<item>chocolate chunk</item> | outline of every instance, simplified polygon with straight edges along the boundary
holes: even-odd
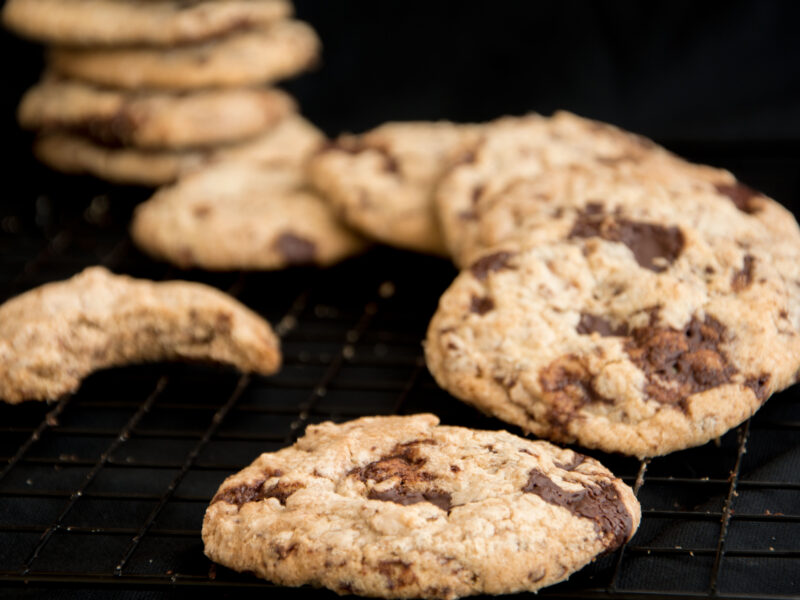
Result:
[[[293,265],[308,264],[314,261],[316,253],[316,247],[314,242],[302,237],[287,232],[280,235],[274,243],[274,247],[286,260],[288,264]]]
[[[471,200],[471,204],[474,208],[477,205],[484,190],[486,186],[482,185],[477,185],[472,189]]]
[[[534,468],[529,472],[529,478],[522,491],[528,493],[534,493],[548,503],[566,508],[574,514],[594,521],[595,527],[599,533],[612,538],[607,551],[615,550],[626,541],[632,530],[633,524],[632,517],[621,500],[612,481],[602,481],[598,484],[585,486],[580,490],[572,492],[564,490],[542,472]]]
[[[232,329],[232,325],[233,319],[231,313],[222,312],[217,314],[214,327],[216,332],[223,335],[229,334]]]
[[[282,482],[280,481],[263,492],[263,496],[257,499],[277,498],[281,505],[285,505],[288,498],[290,496],[299,489],[303,489],[304,485],[298,482]]]
[[[587,335],[595,332],[605,337],[610,336],[625,336],[629,333],[627,324],[623,323],[615,327],[611,323],[603,317],[586,313],[581,313],[581,318],[576,328],[577,333]]]
[[[387,172],[396,173],[400,171],[398,163],[386,146],[375,143],[370,143],[362,138],[346,137],[342,137],[331,145],[331,148],[352,154],[357,154],[368,151],[373,151],[380,154],[384,162],[384,168]]]
[[[753,278],[753,270],[755,259],[752,255],[748,254],[744,256],[742,269],[734,273],[731,282],[732,289],[736,292],[742,291],[751,285]]]
[[[260,480],[250,484],[243,484],[218,492],[212,500],[211,504],[221,501],[239,506],[259,499],[265,480]]]
[[[475,278],[479,280],[485,280],[490,272],[497,271],[502,269],[509,268],[508,261],[514,255],[510,252],[505,251],[502,251],[487,255],[479,259],[470,266],[470,270]]]
[[[553,461],[555,466],[566,471],[571,471],[584,462],[586,458],[586,456],[579,453],[573,453],[573,458],[567,463],[561,463],[557,461]]]
[[[681,253],[685,243],[684,235],[679,228],[640,222],[606,215],[597,209],[598,203],[589,203],[577,217],[569,234],[569,238],[580,238],[599,237],[608,241],[623,243],[633,252],[635,259],[640,266],[658,272],[664,271],[666,266],[655,263],[655,259],[662,258],[669,264],[673,263]]]
[[[108,147],[117,148],[131,144],[133,135],[139,125],[133,116],[127,108],[123,107],[110,117],[90,117],[71,125],[68,129],[87,136]],[[62,129],[63,125],[59,127],[54,123],[54,129]]]
[[[212,213],[212,208],[207,205],[199,205],[193,208],[193,215],[198,219],[203,219]]]
[[[390,591],[400,587],[405,587],[413,584],[417,582],[417,578],[411,569],[411,564],[398,560],[391,560],[389,561],[381,561],[378,565],[378,570],[387,580],[387,585]]]
[[[420,455],[419,447],[426,444],[435,445],[435,440],[425,439],[395,445],[390,454],[362,467],[353,469],[347,474],[356,476],[362,481],[372,480],[378,483],[397,476],[404,482],[429,481],[435,477],[421,471],[421,469],[428,459]]]
[[[460,211],[458,214],[458,219],[466,221],[473,221],[479,219],[477,214],[473,209],[468,211]]]
[[[763,403],[767,398],[769,393],[768,386],[771,376],[765,373],[757,377],[752,377],[745,380],[744,385],[752,389],[757,398]]]
[[[483,315],[490,311],[494,309],[495,305],[493,300],[489,297],[482,297],[472,296],[471,301],[470,308],[471,312]]]
[[[284,546],[279,544],[274,544],[272,547],[273,551],[278,555],[279,559],[283,560],[296,551],[297,547],[297,543],[293,543],[288,546]]]
[[[211,504],[222,501],[240,506],[246,503],[263,499],[264,495],[263,485],[268,479],[282,476],[283,472],[279,469],[267,469],[264,473],[264,477],[250,484],[243,484],[220,491],[212,500]]]
[[[428,458],[421,456],[419,450],[422,445],[432,445],[436,443],[434,440],[426,439],[396,445],[390,454],[362,467],[351,470],[348,475],[356,476],[365,483],[372,481],[379,483],[396,477],[399,481],[393,488],[379,491],[371,489],[366,496],[371,499],[393,502],[404,505],[427,501],[448,512],[451,507],[451,497],[449,493],[430,486],[430,482],[436,479],[436,476],[423,470]]]
[[[740,211],[750,214],[756,213],[760,211],[763,203],[763,195],[742,183],[737,182],[733,184],[718,184],[714,186],[717,192],[728,197]]]
[[[450,493],[435,489],[420,491],[415,491],[405,487],[399,486],[380,491],[372,490],[366,495],[370,499],[393,502],[402,505],[409,505],[421,502],[428,502],[433,504],[448,513],[452,506]]]
[[[608,403],[613,402],[598,393],[594,386],[593,377],[584,363],[577,357],[573,355],[568,355],[555,360],[540,372],[539,378],[543,393],[543,397],[549,408],[548,420],[554,428],[564,429],[581,407],[589,403]]]
[[[631,359],[646,375],[645,392],[650,398],[662,403],[675,405],[685,411],[687,407],[686,400],[691,395],[730,382],[731,378],[737,371],[720,347],[726,328],[710,315],[701,322],[695,316],[683,330],[649,325],[645,327],[635,329],[625,346],[625,350]]]

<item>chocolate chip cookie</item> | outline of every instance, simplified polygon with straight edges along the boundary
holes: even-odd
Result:
[[[800,245],[800,230],[790,212],[774,201],[740,183],[722,184],[730,174],[719,170],[719,178],[698,178],[692,164],[688,173],[674,164],[651,162],[645,168],[614,165],[569,165],[547,169],[537,176],[515,179],[497,193],[481,195],[472,206],[476,219],[462,235],[465,258],[498,245],[518,244],[525,247],[573,238],[594,235],[622,235],[620,231],[612,234],[603,223],[605,216],[613,212],[618,222],[681,223],[696,230],[712,245],[733,235],[742,244],[769,246],[777,236]],[[746,194],[751,208],[743,207],[731,199]],[[649,237],[654,259],[658,254],[658,235]],[[762,211],[769,215],[770,223],[764,223]],[[707,174],[716,172],[708,167]]]
[[[444,294],[429,327],[426,345],[427,364],[439,384],[462,400],[538,436],[641,457],[659,455],[708,442],[752,415],[771,394],[795,382],[800,364],[800,247],[797,236],[773,236],[766,226],[714,192],[699,194],[677,206],[665,191],[627,203],[611,194],[596,196],[597,189],[586,188],[582,206],[565,207],[546,222],[550,231],[537,230],[532,236],[548,242],[527,247],[517,242],[495,247],[478,256]],[[542,200],[543,212],[552,209]]]
[[[55,77],[47,77],[27,92],[19,105],[18,118],[23,128],[46,131],[66,131],[87,136],[99,143],[113,147],[122,146],[157,149],[175,149],[237,142],[263,133],[297,110],[293,98],[280,90],[264,88],[237,88],[177,94],[162,92],[122,92]]]
[[[76,45],[168,45],[188,43],[207,39],[239,29],[272,23],[290,15],[293,7],[287,0],[39,0],[8,0],[3,7],[2,16],[4,25],[19,34],[43,42]]]
[[[308,155],[323,142],[324,136],[306,120],[296,115],[291,115],[264,134],[240,143],[210,148],[181,150],[146,150],[131,148],[112,148],[101,145],[83,136],[66,133],[41,134],[34,144],[34,153],[42,162],[62,172],[74,174],[89,174],[115,182],[153,186],[170,183],[180,176],[222,161],[230,160],[243,161],[256,161],[265,166],[298,168]]]
[[[307,584],[326,587],[340,593],[392,598],[454,598],[481,593],[498,594],[535,590],[562,580],[601,554],[617,548],[631,538],[640,521],[640,509],[631,489],[593,459],[540,441],[529,441],[502,431],[482,431],[440,425],[433,414],[401,417],[367,417],[339,425],[330,422],[311,426],[293,446],[264,455],[222,484],[206,512],[202,531],[206,554],[213,560],[238,571],[249,571],[284,586]]]
[[[102,48],[94,47],[56,46],[48,54],[50,67],[60,74],[92,83],[124,89],[148,89],[181,90],[215,87],[245,86],[275,82],[303,71],[315,64],[320,51],[319,39],[313,29],[301,21],[280,21],[268,27],[235,31],[224,36],[203,42],[166,47],[129,46]]]
[[[203,284],[175,281],[158,283],[115,275],[101,267],[91,267],[68,280],[44,285],[11,299],[0,306],[0,399],[13,404],[26,400],[51,400],[76,390],[85,376],[98,369],[132,363],[175,359],[213,361],[232,365],[243,371],[269,375],[279,368],[281,360],[278,341],[267,322],[226,294]]]
[[[713,186],[720,195],[726,196],[742,211],[753,216],[780,235],[794,235],[796,226],[790,213],[775,202],[739,183],[729,172],[684,161],[648,140],[606,124],[582,118],[566,112],[558,112],[549,118],[534,114],[521,117],[505,117],[486,125],[481,137],[463,150],[461,160],[444,174],[437,188],[436,200],[445,241],[453,259],[460,266],[469,265],[473,253],[483,245],[479,240],[484,204],[493,204],[520,181],[536,177],[560,167],[572,165],[596,170],[611,169],[619,176],[643,174],[668,186],[696,184],[706,188]]]
[[[441,173],[459,154],[461,147],[477,135],[479,127],[443,122],[388,123],[361,135],[344,135],[313,159],[310,165],[309,174],[313,184],[327,199],[345,221],[368,236],[388,244],[417,251],[442,255],[446,253],[433,204],[433,189]]]
[[[141,248],[156,257],[165,259],[183,268],[196,267],[213,270],[252,269],[278,269],[296,265],[332,265],[367,248],[363,239],[338,221],[329,206],[314,193],[304,188],[305,181],[301,169],[265,167],[255,162],[237,162],[224,163],[181,178],[175,185],[160,190],[148,201],[137,207],[131,227],[132,238]]]

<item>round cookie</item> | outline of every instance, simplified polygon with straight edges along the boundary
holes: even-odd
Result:
[[[574,232],[574,224],[594,209],[625,216],[630,220],[643,220],[655,223],[671,223],[679,214],[681,222],[702,230],[707,239],[724,239],[730,234],[729,223],[737,222],[742,239],[749,239],[748,243],[771,244],[774,237],[785,237],[800,246],[800,230],[791,213],[782,206],[738,182],[727,189],[712,180],[687,175],[673,164],[654,163],[645,168],[618,165],[571,165],[551,168],[534,177],[516,179],[494,195],[484,194],[473,204],[474,224],[463,236],[466,262],[471,263],[470,257],[498,245],[519,245],[527,247],[566,239]],[[747,193],[754,206],[764,206],[778,222],[767,228],[755,211],[744,210],[731,200],[731,189]]]
[[[8,0],[3,7],[2,17],[4,25],[19,34],[42,42],[75,45],[106,44],[111,45],[144,44],[165,46],[200,41],[243,28],[268,24],[291,15],[292,5],[286,0],[104,0]]]
[[[714,186],[746,213],[754,215],[778,234],[792,233],[796,227],[790,213],[774,202],[741,184],[727,171],[686,162],[646,139],[606,124],[582,118],[566,112],[558,112],[549,118],[534,114],[521,117],[505,117],[486,125],[483,136],[463,153],[463,159],[444,174],[437,188],[436,202],[445,241],[456,264],[463,266],[470,263],[470,256],[476,250],[481,218],[479,207],[483,199],[499,196],[521,179],[527,179],[562,166],[575,165],[594,169],[611,168],[621,174],[644,173],[668,183],[683,178]]]
[[[270,168],[254,163],[227,162],[181,178],[174,186],[159,190],[151,199],[137,207],[131,227],[132,236],[137,245],[149,253],[184,268],[199,267],[212,270],[255,269],[278,269],[296,265],[331,265],[365,249],[365,242],[339,222],[325,202],[315,194],[303,188],[304,180],[300,169]]]
[[[46,131],[67,131],[85,135],[105,145],[168,149],[214,145],[244,140],[264,132],[295,111],[297,105],[289,95],[277,89],[257,88],[239,88],[220,90],[207,90],[181,94],[158,92],[124,92],[96,87],[78,82],[48,77],[25,93],[18,110],[18,118],[23,128]]]
[[[119,183],[155,186],[173,182],[179,176],[225,160],[252,161],[277,167],[286,166],[299,166],[313,150],[323,143],[324,137],[314,126],[300,116],[294,115],[287,118],[263,135],[241,143],[200,150],[151,151],[125,148],[107,148],[81,136],[63,133],[43,134],[35,141],[34,152],[42,162],[60,171],[75,174],[88,174]]]
[[[544,438],[643,457],[663,454],[711,441],[753,414],[771,394],[795,382],[800,361],[800,245],[796,236],[773,236],[765,225],[713,191],[684,197],[658,186],[601,188],[577,180],[575,196],[552,207],[542,198],[541,227],[529,229],[530,236],[524,244],[523,236],[486,251],[458,276],[443,296],[429,327],[425,351],[429,368],[440,385],[467,403]]]
[[[250,571],[277,584],[291,586],[309,584],[347,594],[392,598],[455,598],[476,594],[500,594],[535,590],[562,580],[600,554],[616,549],[633,535],[640,521],[640,509],[631,489],[593,459],[540,441],[526,440],[502,431],[482,431],[438,425],[436,416],[423,414],[403,417],[367,417],[341,424],[311,425],[293,446],[261,455],[252,465],[225,480],[206,511],[202,532],[206,554],[213,560],[238,571]]]
[[[155,48],[143,46],[109,48],[58,46],[51,50],[48,57],[50,67],[60,74],[93,83],[125,89],[152,89],[181,90],[201,88],[246,86],[274,82],[294,75],[309,68],[316,62],[320,49],[319,39],[311,27],[300,21],[280,21],[268,27],[233,32],[225,36],[200,43],[163,48]]]
[[[386,123],[362,135],[344,135],[312,160],[309,167],[309,176],[313,184],[327,199],[344,220],[367,235],[385,243],[422,252],[444,255],[446,251],[433,204],[433,189],[440,175],[459,154],[462,146],[477,135],[480,127],[472,125],[459,125],[447,122]]]

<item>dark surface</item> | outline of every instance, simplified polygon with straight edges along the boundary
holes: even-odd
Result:
[[[0,596],[154,598],[197,595],[196,586],[211,586],[218,595],[300,596],[308,590],[284,590],[211,564],[203,555],[199,532],[204,509],[224,477],[248,464],[261,452],[279,449],[300,435],[308,423],[373,414],[436,412],[445,423],[496,429],[505,427],[439,391],[423,366],[420,343],[437,300],[456,272],[446,262],[382,248],[328,271],[298,269],[272,274],[208,274],[176,271],[140,255],[125,234],[131,210],[149,192],[54,174],[36,164],[27,150],[30,138],[16,129],[12,112],[21,92],[38,78],[42,56],[37,46],[0,33],[5,55],[0,127],[6,151],[0,213],[0,300],[97,263],[138,277],[198,279],[227,290],[280,327],[286,359],[284,369],[272,378],[246,377],[220,368],[161,364],[104,371],[90,377],[76,394],[53,405],[0,406]],[[732,169],[747,183],[772,195],[797,212],[800,188],[800,37],[796,33],[800,5],[793,2],[507,2],[483,3],[382,2],[299,2],[298,13],[318,28],[326,49],[322,68],[287,84],[309,117],[330,133],[362,130],[388,119],[447,118],[463,121],[566,108],[650,135],[689,158]],[[753,420],[711,444],[644,463],[619,456],[595,455],[636,489],[645,514],[638,534],[622,551],[602,558],[539,597],[800,597],[800,404],[795,388],[773,397]],[[320,589],[314,597],[334,597]]]

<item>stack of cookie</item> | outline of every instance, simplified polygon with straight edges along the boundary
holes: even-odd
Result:
[[[263,145],[276,145],[269,139],[278,125],[297,112],[294,101],[285,93],[265,86],[310,67],[319,54],[319,40],[308,24],[288,19],[293,9],[288,0],[147,0],[9,0],[2,9],[5,26],[27,37],[50,44],[45,76],[24,96],[18,112],[22,126],[40,132],[34,149],[42,161],[64,172],[87,172],[116,182],[158,185],[174,181],[180,174],[228,157],[263,153]]]

